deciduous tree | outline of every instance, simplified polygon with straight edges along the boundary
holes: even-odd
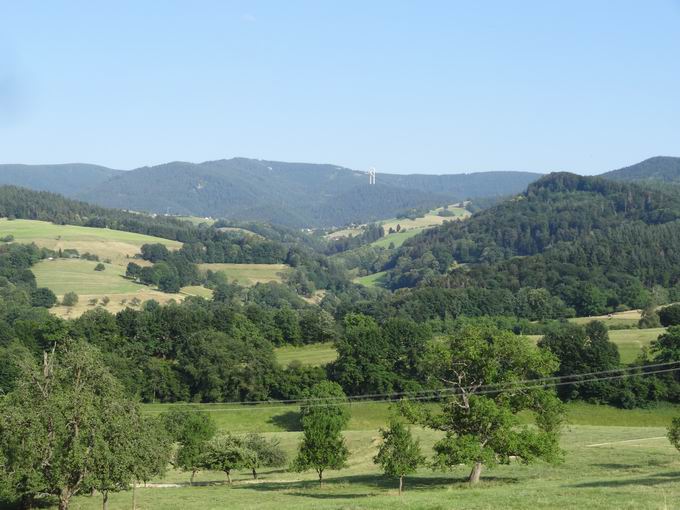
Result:
[[[381,429],[382,443],[377,454],[374,458],[374,462],[380,465],[386,475],[399,478],[399,493],[401,496],[403,489],[403,477],[416,471],[418,467],[425,462],[425,457],[422,455],[419,442],[414,440],[408,427],[402,422],[393,418],[388,429]]]
[[[313,469],[317,472],[320,484],[323,484],[323,474],[326,469],[340,469],[344,467],[349,453],[342,435],[342,430],[346,425],[349,419],[349,415],[344,394],[340,386],[335,383],[324,381],[316,385],[306,395],[308,401],[301,407],[301,419],[303,430],[303,437],[299,447],[298,454],[293,463],[293,468],[298,471]]]
[[[562,406],[554,393],[522,382],[527,380],[548,376],[557,369],[557,359],[549,352],[535,349],[527,338],[487,326],[469,325],[455,334],[447,344],[432,344],[425,363],[433,384],[438,384],[446,389],[439,413],[407,402],[402,404],[402,411],[411,420],[433,429],[443,431],[446,435],[434,445],[434,464],[443,467],[453,467],[462,464],[472,464],[469,482],[478,483],[484,465],[491,466],[498,463],[509,463],[512,456],[526,463],[541,459],[554,462],[560,459],[561,451],[558,443],[563,414]],[[526,410],[534,413],[536,427],[522,426],[517,414]]]

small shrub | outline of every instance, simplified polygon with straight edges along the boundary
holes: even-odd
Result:
[[[0,238],[0,242],[3,242],[8,243],[14,241],[14,236],[10,234]]]
[[[78,303],[79,299],[78,295],[74,292],[67,292],[64,296],[62,300],[62,305],[65,306],[70,307],[74,306]]]
[[[98,298],[92,298],[88,300],[88,302],[89,306],[93,306],[97,305],[98,301]]]
[[[97,271],[104,271],[106,268],[103,263],[99,263],[95,266],[94,270]]]
[[[107,306],[109,304],[110,300],[111,299],[107,296],[104,296],[101,300],[103,306]]]

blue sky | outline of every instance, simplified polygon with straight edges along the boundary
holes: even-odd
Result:
[[[680,155],[680,1],[397,2],[361,1],[182,2],[160,1],[73,2],[0,0],[0,162],[44,163],[89,162],[124,169],[176,160],[196,162],[238,156],[289,161],[326,162],[357,168],[373,166],[383,172],[446,173],[492,170],[570,171],[596,173],[630,164],[654,155]]]

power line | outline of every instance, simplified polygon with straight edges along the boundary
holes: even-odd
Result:
[[[295,399],[283,399],[262,401],[262,400],[216,402],[203,404],[206,405],[236,405],[261,404],[265,403],[274,404],[282,404],[303,403],[317,401],[330,402],[336,400],[352,400],[371,399],[383,397],[389,397],[413,395],[424,393],[441,393],[461,389],[457,387],[449,387],[451,388],[426,389],[415,391],[408,391],[385,393],[378,393],[357,395],[342,397],[315,397]],[[530,383],[544,382],[569,378],[587,377],[640,369],[655,368],[665,366],[680,364],[680,361],[673,361],[646,365],[641,367],[624,367],[606,370],[589,372],[515,381],[507,381],[477,386],[470,386],[462,388],[468,390],[493,388],[511,385]],[[175,405],[195,405],[191,403],[179,403]],[[575,384],[580,381],[574,381]]]
[[[680,370],[680,365],[672,368],[641,372],[633,372],[641,369],[680,364],[680,362],[669,362],[639,367],[630,367],[614,370],[595,372],[513,382],[509,382],[493,385],[475,387],[456,387],[439,390],[425,390],[421,392],[406,392],[378,395],[391,397],[409,395],[408,400],[424,400],[456,396],[462,394],[463,390],[473,390],[470,395],[482,395],[495,394],[513,389],[522,390],[537,389],[592,382],[621,379],[628,377],[639,377],[656,374],[674,372]],[[364,395],[344,398],[339,397],[300,399],[288,403],[308,403],[307,407],[324,407],[330,405],[351,405],[355,403],[373,404],[378,403],[392,403],[397,402],[401,399],[390,398],[379,400],[356,400],[357,397],[368,397]],[[221,409],[202,409],[208,412],[241,412],[253,410],[271,410],[290,409],[290,406],[267,405],[273,403],[287,403],[287,401],[254,401],[252,402],[240,402],[214,403],[217,405],[254,404],[250,407],[245,407]],[[583,380],[561,380],[594,375],[611,373],[624,371],[628,373],[599,377],[593,377]],[[427,395],[419,395],[424,392],[435,393]],[[178,405],[196,405],[192,404],[182,403]]]

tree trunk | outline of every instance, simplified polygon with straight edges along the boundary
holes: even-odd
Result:
[[[253,478],[256,479],[258,478],[258,476],[255,468],[253,468],[252,471]]]
[[[102,510],[108,510],[108,491],[103,491],[102,494]]]
[[[401,496],[403,492],[403,475],[399,477],[399,495]]]
[[[132,484],[132,510],[136,510],[136,481],[133,481]]]
[[[195,476],[197,470],[193,469],[192,472],[190,479],[190,485],[192,485],[194,484],[194,480]]]
[[[476,462],[473,467],[468,480],[471,484],[475,484],[479,482],[483,465],[482,464],[481,462]]]
[[[70,492],[66,489],[62,489],[62,490],[59,497],[59,510],[68,510],[70,502]]]
[[[323,470],[318,470],[319,484],[321,486],[323,486]]]
[[[230,471],[226,471],[227,479],[229,485],[233,484],[232,483],[231,474],[230,476]]]

